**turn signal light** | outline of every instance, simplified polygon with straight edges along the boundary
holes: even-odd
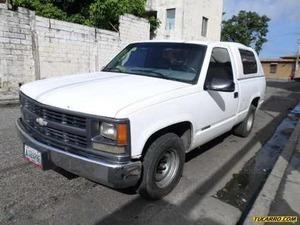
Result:
[[[118,124],[117,127],[117,144],[120,145],[127,145],[128,143],[128,129],[127,124]]]

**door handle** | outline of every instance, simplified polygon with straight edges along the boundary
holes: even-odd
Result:
[[[234,92],[234,98],[238,98],[239,95],[238,92]]]

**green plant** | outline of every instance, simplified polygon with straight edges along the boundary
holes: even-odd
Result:
[[[35,11],[37,15],[47,17],[86,25],[93,26],[104,29],[115,30],[118,26],[119,16],[128,13],[137,16],[141,17],[145,15],[145,8],[146,0],[77,0],[12,0],[12,4],[14,8],[19,6],[27,8]],[[153,18],[148,18],[151,25],[151,31],[154,31],[159,25],[157,21]]]
[[[268,32],[268,22],[271,20],[265,15],[261,16],[254,12],[240,11],[238,14],[233,16],[229,19],[222,22],[222,41],[232,41],[241,43],[254,48],[258,53],[261,51],[263,44],[267,41],[266,37]]]
[[[151,32],[155,32],[159,27],[161,23],[161,21],[156,18],[157,17],[152,16],[148,18],[150,25],[150,30]]]

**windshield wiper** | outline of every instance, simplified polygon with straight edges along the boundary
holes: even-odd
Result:
[[[116,72],[125,73],[127,72],[119,67],[111,67],[113,68],[109,68],[102,71],[111,72]]]
[[[159,76],[160,77],[167,79],[169,79],[169,77],[168,77],[162,73],[156,71],[150,70],[137,69],[133,69],[129,71],[138,72],[151,73]]]

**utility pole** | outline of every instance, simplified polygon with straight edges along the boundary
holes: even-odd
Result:
[[[296,61],[295,70],[294,74],[293,79],[298,78],[300,78],[300,70],[299,66],[300,58],[300,37],[297,42],[297,50]]]
[[[297,51],[296,66],[296,71],[300,70],[299,69],[299,65],[300,51],[300,37],[298,40],[297,47]]]

